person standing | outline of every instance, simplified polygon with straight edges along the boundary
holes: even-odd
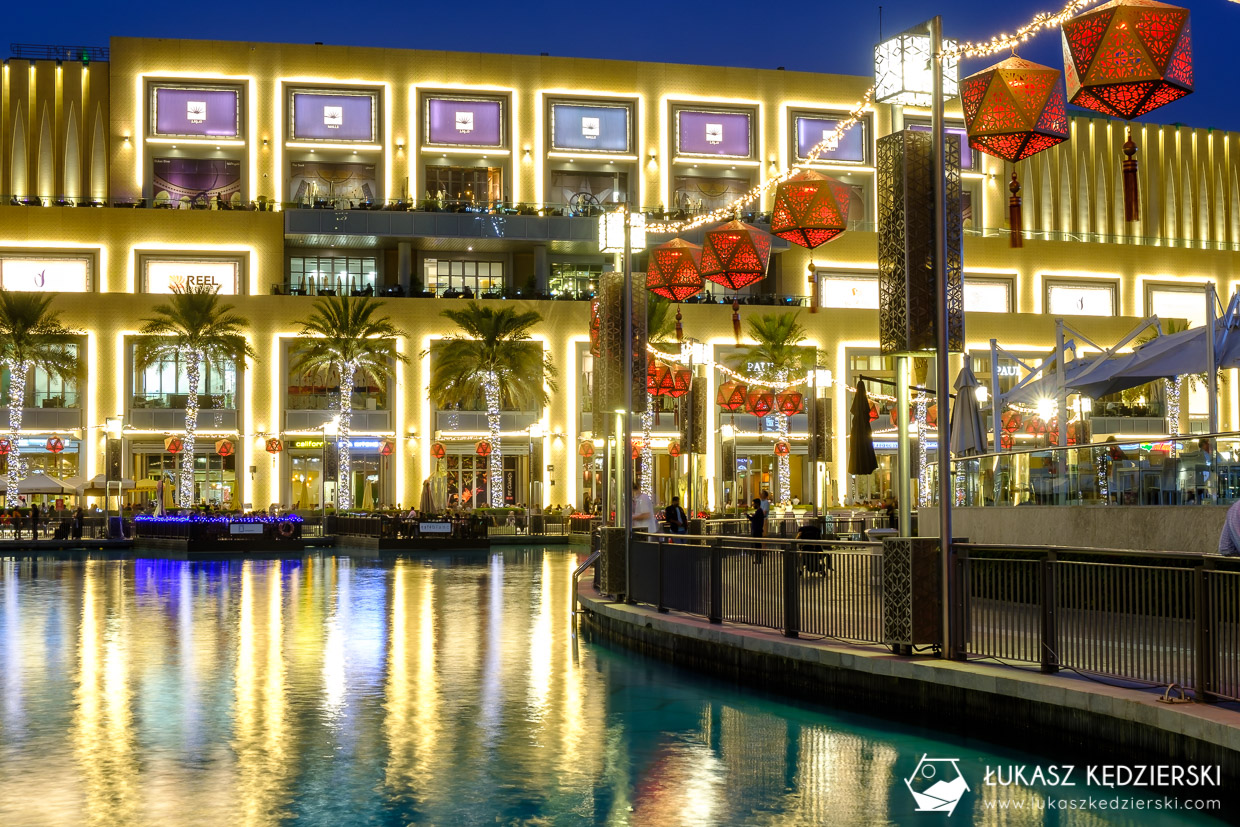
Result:
[[[84,512],[80,503],[73,513],[71,533],[74,540],[79,540],[82,538],[84,525]]]
[[[1240,499],[1230,506],[1226,513],[1218,545],[1218,552],[1226,556],[1235,556],[1240,555]]]
[[[653,534],[658,532],[658,527],[655,520],[654,509],[650,496],[641,491],[639,484],[633,484],[633,512],[632,517],[633,521],[632,530],[637,531],[646,531]]]
[[[750,527],[750,535],[752,538],[759,539],[763,537],[765,533],[766,512],[763,507],[763,503],[761,498],[755,498],[752,503],[754,511],[749,515]],[[763,554],[762,550],[762,546],[760,542],[755,544],[754,564],[761,563]]]
[[[30,510],[31,519],[32,537],[33,540],[37,541],[40,523],[40,510],[37,503],[32,503]]]
[[[760,500],[762,509],[765,515],[769,518],[771,506],[771,493],[768,488],[761,491],[761,496]]]
[[[677,534],[687,534],[688,525],[687,522],[687,514],[680,505],[678,496],[674,496],[670,504],[665,510],[664,518],[670,533]]]

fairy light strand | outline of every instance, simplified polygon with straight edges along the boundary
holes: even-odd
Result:
[[[940,51],[940,57],[961,57],[965,58],[989,56],[1011,50],[1043,31],[1060,28],[1063,24],[1090,6],[1094,5],[1102,0],[1070,0],[1059,13],[1043,12],[1035,15],[1031,21],[1017,29],[1013,34],[1002,33],[986,41],[961,43]]]

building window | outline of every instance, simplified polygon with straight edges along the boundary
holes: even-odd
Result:
[[[824,140],[829,141],[818,156],[818,163],[852,163],[861,164],[867,161],[870,129],[868,116],[864,117],[857,125],[837,136],[835,131],[841,119],[833,117],[822,117],[809,114],[794,113],[794,148],[797,160],[808,159],[812,149]]]
[[[42,256],[4,255],[0,258],[0,289],[11,291],[36,292],[89,292],[93,289],[92,280],[92,258],[88,256],[69,256],[47,255]]]
[[[674,180],[673,209],[690,214],[713,210],[730,204],[741,197],[749,190],[751,185],[748,178],[687,176],[677,175]]]
[[[182,409],[186,407],[188,396],[189,384],[183,359],[179,356],[157,362],[143,369],[134,359],[132,408],[161,408]],[[228,363],[221,368],[204,361],[200,367],[198,402],[200,409],[236,409],[237,372],[234,364]]]
[[[1149,285],[1146,290],[1146,315],[1157,315],[1162,319],[1185,319],[1190,327],[1204,326],[1206,322],[1206,296],[1204,287],[1181,288],[1164,285]]]
[[[436,165],[426,167],[426,200],[423,204],[423,209],[438,210],[452,210],[483,204],[503,202],[503,170],[498,167],[461,167]]]
[[[209,440],[200,440],[196,445],[194,460],[194,503],[176,503],[175,499],[179,492],[177,481],[180,474],[182,455],[156,451],[148,453],[137,452],[133,455],[135,480],[165,480],[165,497],[168,503],[186,507],[201,503],[206,503],[225,506],[233,503],[236,489],[236,455],[221,456],[215,452]]]
[[[1010,280],[994,279],[983,279],[966,276],[963,283],[964,307],[965,312],[979,312],[1008,313],[1012,312],[1011,296],[1012,284]]]
[[[49,373],[41,367],[35,365],[28,373],[23,406],[30,408],[75,408],[79,406],[77,381],[73,379],[65,380]],[[0,369],[0,405],[8,406],[10,386],[10,371],[7,365]],[[65,347],[76,355],[78,351],[77,345],[69,345]]]
[[[503,293],[504,285],[503,261],[457,260],[426,258],[424,262],[424,279],[425,289],[445,297],[477,297],[487,294]]]
[[[878,276],[845,276],[819,273],[820,306],[830,308],[879,309]]]
[[[551,186],[548,195],[548,203],[562,205],[569,215],[582,216],[596,215],[602,207],[627,201],[628,174],[624,172],[600,172],[561,170],[552,170],[551,175]]]
[[[552,296],[566,295],[578,298],[591,298],[596,295],[598,283],[603,271],[603,264],[586,264],[567,262],[552,262],[549,283],[549,289]]]
[[[289,261],[289,292],[296,295],[373,295],[377,286],[378,275],[377,260],[373,257],[292,257]]]
[[[1046,305],[1048,314],[1056,315],[1115,316],[1116,287],[1114,283],[1101,281],[1081,282],[1053,282],[1047,281]]]
[[[340,384],[338,375],[289,370],[285,410],[334,410],[339,398]],[[355,377],[351,400],[352,409],[356,411],[369,410],[389,410],[389,394],[386,380],[379,385],[369,384],[372,380],[359,376]],[[296,364],[298,352],[290,349],[289,358],[290,364]]]

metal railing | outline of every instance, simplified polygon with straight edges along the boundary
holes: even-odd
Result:
[[[1083,550],[956,544],[961,601],[958,614],[967,656],[1037,664],[1047,673],[1065,669],[1159,686],[1179,685],[1206,697],[1240,699],[1240,565],[1213,555],[1097,549]]]
[[[882,643],[882,559],[880,543],[763,539],[705,535],[642,535],[633,544],[630,566],[630,600],[655,606],[660,611],[675,610],[707,617],[712,623],[732,622],[779,630],[786,636],[812,635],[866,643]]]

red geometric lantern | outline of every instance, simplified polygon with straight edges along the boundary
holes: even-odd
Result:
[[[440,443],[437,442],[432,444],[430,451],[433,458],[438,459],[442,459],[446,454],[445,447]]]
[[[970,147],[1014,163],[1068,139],[1068,126],[1059,71],[1013,56],[960,82],[960,92]]]
[[[846,230],[851,190],[849,186],[829,177],[810,170],[804,170],[792,178],[777,185],[771,221],[771,233],[801,246],[812,249],[832,240]]]
[[[720,385],[717,394],[717,403],[723,410],[734,413],[744,408],[747,400],[747,386],[741,383],[733,382],[727,382]]]
[[[601,319],[599,309],[599,300],[591,300],[591,315],[589,331],[590,343],[590,354],[596,358],[601,357],[600,339]]]
[[[769,415],[774,408],[775,404],[775,395],[769,391],[756,391],[747,393],[745,406],[745,410],[749,413],[760,418]]]
[[[683,453],[679,442],[673,442],[669,445],[668,452],[669,456],[673,458],[678,458]]]
[[[662,394],[661,386],[664,378],[668,371],[668,367],[656,362],[651,362],[648,367],[647,375],[647,393],[653,396],[657,396]]]
[[[394,451],[394,441],[389,439],[384,439],[381,443],[379,450],[379,454],[382,456],[391,456]]]
[[[232,441],[226,440],[219,440],[214,443],[215,452],[222,457],[232,456],[235,452],[235,445]]]
[[[642,453],[643,445],[642,440],[634,440],[631,444],[631,459],[638,459]]]
[[[265,449],[268,453],[275,454],[282,452],[283,448],[283,445],[280,439],[276,438],[268,438],[265,443]]]
[[[164,442],[165,448],[169,453],[176,454],[180,453],[183,448],[183,441],[181,437],[171,436],[173,437],[167,437]]]
[[[1015,411],[1007,411],[1002,414],[1001,419],[1001,426],[1003,431],[1009,434],[1013,433],[1021,427],[1022,421],[1022,417],[1020,413]]]
[[[64,441],[58,437],[50,437],[46,443],[46,448],[49,452],[56,453],[62,452],[64,448]]]
[[[586,458],[592,457],[594,453],[594,446],[592,440],[584,440],[580,442],[578,452],[579,456]]]
[[[786,390],[776,395],[776,407],[786,416],[791,417],[801,412],[803,408],[803,395],[798,392],[790,390]]]
[[[784,440],[780,440],[774,443],[774,453],[778,456],[788,456],[790,453],[790,446],[788,442]]]
[[[690,388],[693,374],[689,368],[673,368],[665,371],[659,381],[658,394],[677,398],[683,396]]]
[[[700,292],[703,286],[703,280],[700,270],[702,247],[680,239],[674,239],[652,249],[649,255],[646,279],[647,290],[673,301],[680,302]]]
[[[764,277],[770,252],[771,243],[769,235],[761,230],[735,219],[705,234],[700,267],[702,276],[730,290],[738,290]]]
[[[1192,49],[1188,10],[1152,0],[1114,0],[1061,24],[1068,99],[1070,103],[1125,120],[1130,120],[1193,92]]]
[[[871,422],[872,422],[878,419],[879,415],[878,409],[876,403],[870,403],[869,408],[869,418]]]
[[[476,443],[476,454],[481,457],[488,457],[492,452],[492,445],[487,441],[483,440]]]
[[[0,438],[0,455],[6,455],[10,453],[12,448],[11,440],[7,438]]]

